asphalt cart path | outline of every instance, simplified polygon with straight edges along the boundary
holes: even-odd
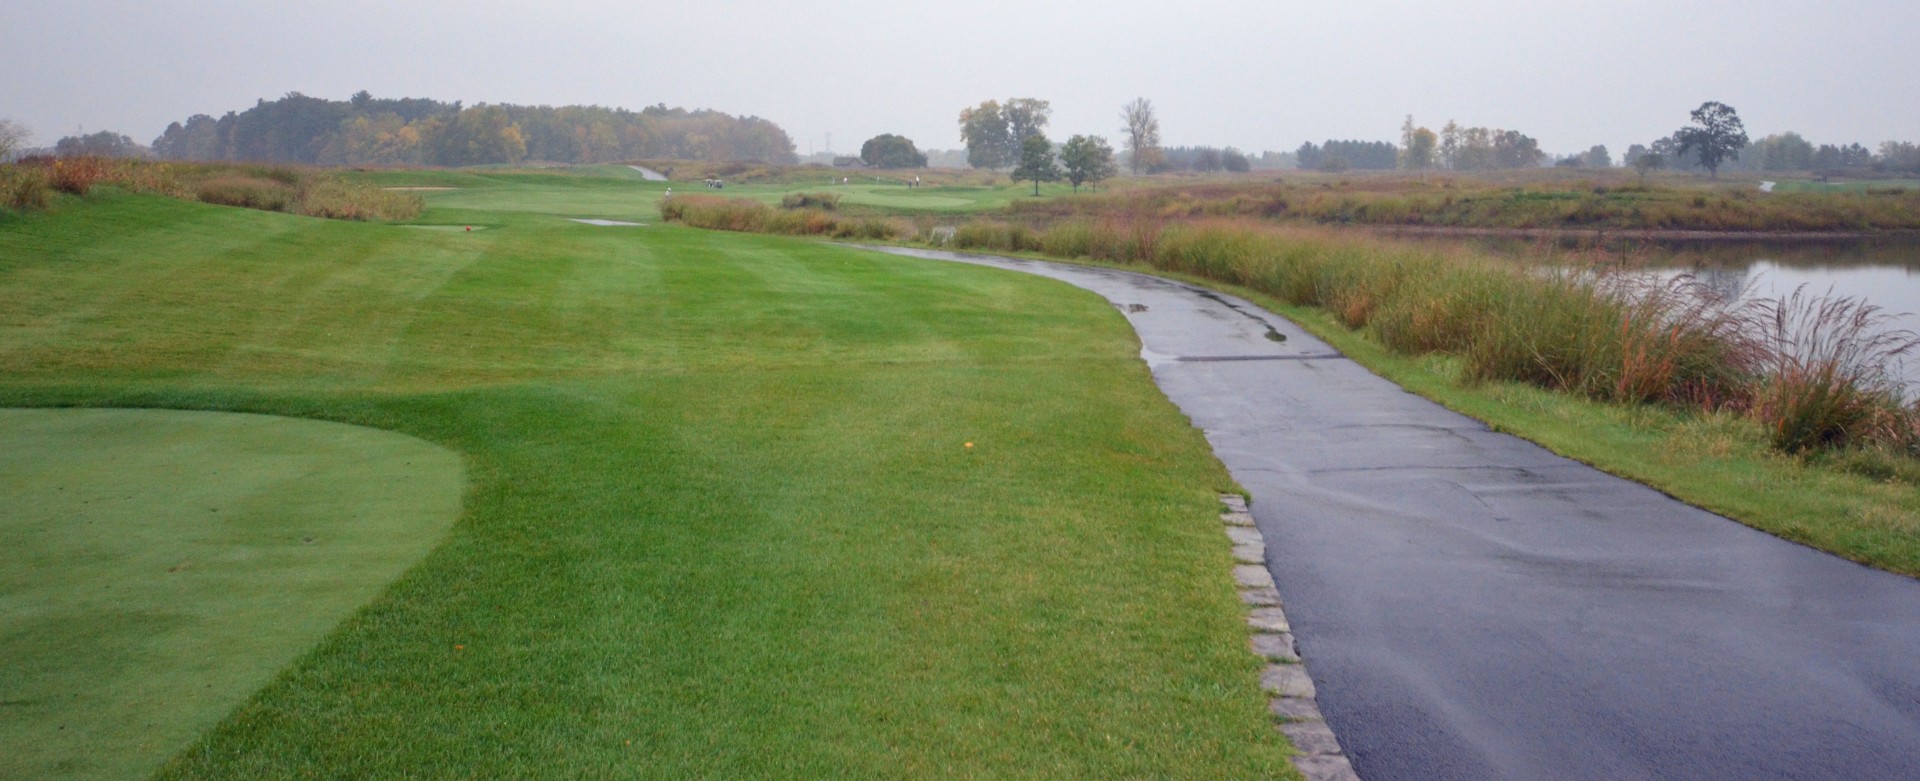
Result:
[[[1460,779],[1920,779],[1920,582],[1871,569],[1761,533],[1544,450],[1415,396],[1361,368],[1279,316],[1232,297],[1148,275],[1038,261],[875,247],[915,257],[986,265],[1058,279],[1103,295],[1130,319],[1157,383],[1206,435],[1235,478],[1253,494],[1253,514],[1267,541],[1267,556],[1324,713],[1360,776],[1368,781]]]

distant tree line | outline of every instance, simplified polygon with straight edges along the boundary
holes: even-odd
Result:
[[[636,111],[595,106],[464,105],[421,98],[379,99],[362,90],[347,101],[333,101],[294,93],[216,118],[203,114],[170,124],[152,146],[160,158],[180,160],[237,160],[328,165],[460,165],[510,163],[532,160],[571,163],[593,163],[646,158],[762,162],[788,165],[797,161],[791,139],[776,123],[756,117],[738,117],[715,111],[668,108],[663,104]]]
[[[96,133],[64,137],[58,140],[52,150],[53,154],[60,157],[142,158],[151,156],[150,150],[124,134],[108,131],[100,131]]]
[[[1209,146],[1169,147],[1161,149],[1160,164],[1152,169],[1156,171],[1179,170],[1190,170],[1198,172],[1246,172],[1252,169],[1251,159],[1244,153],[1233,147],[1217,148]]]
[[[1327,140],[1323,144],[1303,143],[1294,153],[1297,167],[1310,170],[1339,171],[1352,169],[1365,170],[1389,170],[1397,167],[1398,151],[1394,144],[1385,141]]]
[[[1881,144],[1876,152],[1859,143],[1815,145],[1793,131],[1767,136],[1752,142],[1736,156],[1723,164],[1724,170],[1758,172],[1797,172],[1820,173],[1868,172],[1902,174],[1920,174],[1920,148],[1911,142],[1888,141]],[[1681,155],[1676,140],[1668,137],[1645,144],[1632,144],[1622,158],[1622,164],[1635,168],[1642,157],[1651,155],[1662,159],[1657,167],[1685,171],[1706,171],[1695,155]]]

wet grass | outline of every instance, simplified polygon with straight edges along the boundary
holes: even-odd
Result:
[[[1213,493],[1233,486],[1200,437],[1153,387],[1122,317],[1095,296],[1022,275],[885,257],[784,239],[663,227],[600,229],[554,216],[637,217],[647,184],[436,173],[422,224],[483,223],[489,230],[444,232],[313,219],[106,193],[0,223],[0,405],[154,407],[257,412],[351,423],[410,435],[460,453],[471,484],[448,540],[168,763],[159,777],[1249,778],[1292,774],[1258,688]]]
[[[281,417],[158,410],[0,410],[0,547],[7,551],[0,573],[0,735],[0,777],[24,779],[143,778],[265,684],[438,543],[459,512],[463,473],[456,454],[392,432]]]

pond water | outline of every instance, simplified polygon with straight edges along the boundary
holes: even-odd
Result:
[[[1878,240],[1779,242],[1641,242],[1592,248],[1569,243],[1546,244],[1536,241],[1477,239],[1469,241],[1498,255],[1526,260],[1545,258],[1584,258],[1597,251],[1661,274],[1690,273],[1722,296],[1780,299],[1804,285],[1808,294],[1858,298],[1888,313],[1901,315],[1891,327],[1920,332],[1920,238]],[[1920,356],[1915,354],[1894,369],[1908,380],[1910,395],[1920,388]]]

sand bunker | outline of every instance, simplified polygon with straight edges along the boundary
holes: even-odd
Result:
[[[642,223],[588,218],[568,218],[574,222],[599,226],[645,226]]]
[[[435,191],[456,190],[462,188],[449,186],[393,186],[381,188],[388,191]]]

